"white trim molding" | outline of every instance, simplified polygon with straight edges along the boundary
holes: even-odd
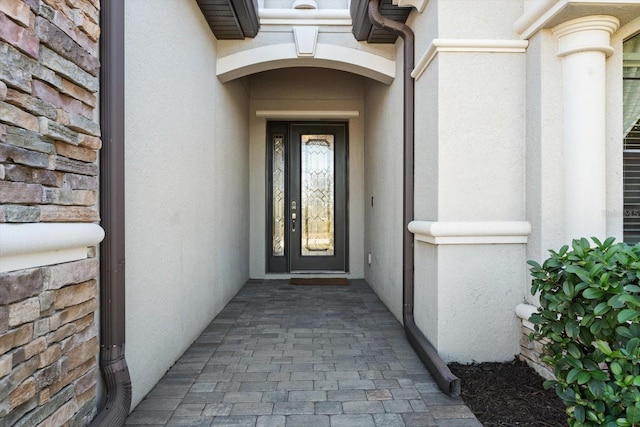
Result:
[[[457,245],[480,244],[522,244],[527,243],[527,238],[531,231],[531,224],[526,221],[476,221],[472,222],[452,221],[411,221],[408,226],[409,231],[413,233],[416,240],[435,245]]]
[[[315,55],[318,36],[318,26],[302,26],[293,28],[295,43],[298,57],[314,57]]]
[[[351,26],[352,22],[349,9],[277,9],[263,8],[259,10],[260,24],[265,26],[280,25],[292,25],[299,26],[303,25],[326,26]]]
[[[371,78],[389,85],[395,79],[395,61],[372,53],[336,45],[316,43],[314,55],[299,57],[296,43],[282,43],[245,50],[219,58],[217,62],[216,72],[219,79],[224,82],[255,73],[275,69],[291,67],[318,67],[334,69],[349,72]]]
[[[256,117],[259,117],[271,119],[285,119],[289,120],[300,119],[341,119],[356,118],[360,116],[360,112],[356,110],[256,110]]]
[[[604,52],[607,57],[614,53],[613,47],[611,46],[610,37],[619,27],[620,23],[616,17],[599,15],[585,17],[562,23],[551,30],[559,41],[558,51],[557,56],[564,57],[576,53],[594,51]]]
[[[626,24],[631,17],[637,16],[640,11],[640,0],[537,0],[530,2],[524,13],[516,20],[513,26],[514,31],[519,34],[522,39],[528,39],[542,29],[549,29],[571,20],[591,15],[604,14],[613,16],[621,20],[621,25]]]
[[[418,61],[411,75],[417,81],[435,58],[439,52],[463,52],[468,53],[472,52],[495,53],[525,53],[528,46],[528,41],[524,40],[490,39],[434,39],[429,46],[424,54]]]
[[[102,241],[105,234],[103,229],[99,225],[91,223],[27,223],[23,224],[0,224],[0,272],[4,272],[37,267],[79,260],[87,258],[87,248],[96,245]]]
[[[392,0],[392,3],[400,7],[414,7],[418,12],[422,13],[426,7],[428,3],[429,0]]]

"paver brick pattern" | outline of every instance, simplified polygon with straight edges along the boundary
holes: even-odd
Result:
[[[406,339],[403,328],[363,280],[353,280],[349,286],[293,286],[284,281],[249,281],[129,416],[125,425],[186,426],[261,426],[394,427],[435,426],[477,427],[482,426],[460,398],[451,398],[442,393]]]

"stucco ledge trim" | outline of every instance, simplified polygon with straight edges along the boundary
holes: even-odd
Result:
[[[105,233],[100,225],[92,223],[27,223],[25,224],[0,224],[0,272],[5,272],[38,267],[79,260],[87,258],[87,248],[98,244],[103,240]]]
[[[531,231],[531,224],[526,221],[484,221],[466,222],[444,221],[411,221],[408,226],[409,231],[414,234],[416,240],[435,245],[458,245],[481,244],[525,244]]]
[[[528,46],[528,40],[490,39],[434,39],[429,46],[426,51],[418,61],[411,74],[414,79],[418,80],[431,63],[440,52],[461,52],[470,53],[474,52],[493,53],[525,53]]]

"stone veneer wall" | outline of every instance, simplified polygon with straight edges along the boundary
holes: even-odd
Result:
[[[101,146],[97,98],[100,66],[98,52],[100,0],[0,0],[0,223],[95,222],[99,220],[97,206],[98,178],[97,151]],[[96,357],[99,351],[98,330],[96,319],[99,265],[95,248],[88,248],[88,258],[83,260],[0,273],[0,425],[37,426],[86,425],[95,416],[97,380],[99,375]]]
[[[533,324],[527,320],[523,320],[522,325],[522,333],[520,345],[520,360],[524,361],[545,379],[555,379],[552,368],[543,362],[542,363],[543,351],[542,343],[535,340],[530,340],[529,336],[533,331]]]

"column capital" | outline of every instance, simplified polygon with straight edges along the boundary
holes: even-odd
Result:
[[[568,21],[556,26],[552,30],[554,34],[558,39],[559,45],[557,56],[562,57],[580,52],[595,51],[600,51],[610,56],[614,51],[610,43],[610,37],[618,28],[620,24],[618,18],[612,16],[602,15],[595,15],[575,19]]]

